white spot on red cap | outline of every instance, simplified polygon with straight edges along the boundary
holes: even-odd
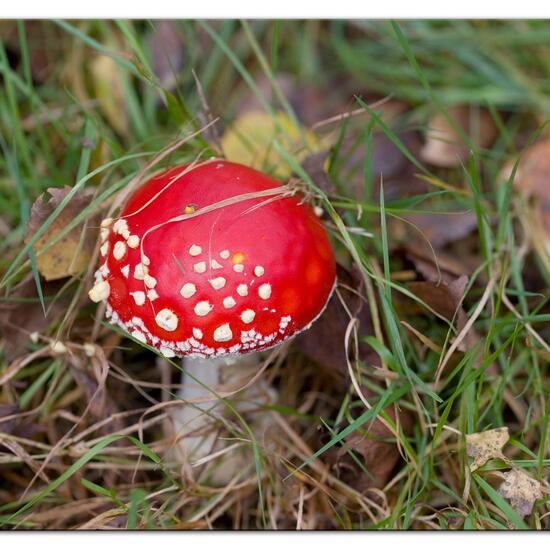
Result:
[[[214,269],[222,269],[223,267],[217,260],[213,259],[211,261],[211,268]]]
[[[141,257],[141,262],[146,266],[150,265],[150,260],[144,253]]]
[[[106,281],[100,281],[90,290],[88,294],[91,300],[97,303],[108,298],[110,294],[110,284]]]
[[[271,285],[268,283],[264,283],[259,287],[258,292],[259,297],[265,300],[270,298],[272,289],[271,290]]]
[[[101,241],[102,243],[106,241],[110,233],[110,230],[106,228],[102,228],[100,231],[100,235]]]
[[[196,290],[196,286],[192,283],[185,283],[180,290],[180,294],[185,298],[189,298],[193,296],[195,294]]]
[[[147,287],[152,289],[153,288],[156,286],[157,282],[157,280],[153,277],[149,275],[146,275],[144,278],[144,282]]]
[[[284,333],[288,325],[291,320],[291,316],[282,316],[280,322],[279,327],[279,331],[281,334]]]
[[[196,327],[192,329],[192,330],[194,338],[195,338],[198,340],[203,338],[203,333],[201,329]]]
[[[126,244],[122,241],[117,241],[114,246],[113,253],[114,258],[117,260],[121,260],[125,255],[127,250]]]
[[[165,346],[161,346],[160,348],[160,352],[164,357],[169,358],[175,357],[175,352],[170,348]]]
[[[195,305],[194,310],[195,314],[199,316],[205,316],[212,311],[213,307],[208,301],[200,301]]]
[[[109,242],[105,242],[100,248],[100,252],[103,257],[107,255],[109,248],[110,244]]]
[[[227,250],[222,250],[219,254],[222,259],[228,259],[230,256],[230,251],[226,249]]]
[[[144,304],[145,302],[145,293],[142,291],[137,291],[129,293],[131,294],[134,299],[136,305],[140,306]]]
[[[246,284],[239,284],[237,288],[237,293],[241,296],[247,296],[248,294],[248,288]]]
[[[158,312],[155,318],[157,325],[166,330],[171,332],[176,330],[178,325],[178,318],[174,312],[167,308],[165,308]]]
[[[254,274],[258,277],[264,275],[265,271],[263,266],[262,266],[259,265],[254,268]]]
[[[125,239],[129,238],[130,234],[129,233],[127,221],[124,219],[119,219],[114,223],[113,227],[113,231],[118,234],[122,235]]]
[[[196,273],[204,273],[206,270],[206,263],[204,262],[199,262],[194,265],[193,268]]]
[[[147,298],[151,301],[152,301],[156,300],[159,296],[156,290],[153,289],[149,289],[147,293]]]
[[[201,254],[202,252],[202,248],[199,246],[195,244],[193,244],[189,249],[189,254],[192,256],[197,256]]]
[[[108,228],[112,225],[113,221],[113,218],[106,218],[102,220],[100,226],[102,228]]]
[[[130,236],[127,241],[128,246],[133,249],[135,249],[139,246],[140,240],[138,236],[136,235],[130,235]]]
[[[224,287],[226,283],[226,279],[223,277],[218,277],[211,280],[210,281],[211,286],[216,290],[218,290]]]
[[[225,308],[229,309],[235,306],[236,304],[236,302],[233,297],[229,296],[223,299],[223,304]]]
[[[215,329],[213,337],[216,342],[223,342],[230,341],[233,336],[231,329],[228,323],[222,325]]]
[[[134,278],[138,280],[144,280],[145,277],[148,272],[148,268],[141,263],[137,263],[134,269]]]
[[[240,273],[244,271],[244,265],[238,263],[233,265],[233,268],[235,272]]]
[[[245,323],[250,323],[254,320],[255,316],[255,312],[251,309],[247,309],[242,312],[241,317],[242,321]]]
[[[140,331],[136,329],[137,330],[134,330],[130,333],[132,337],[133,337],[137,340],[145,344],[147,343],[147,339],[145,335]]]
[[[124,277],[127,278],[129,277],[129,273],[130,267],[129,265],[125,265],[125,266],[121,268],[121,271]]]

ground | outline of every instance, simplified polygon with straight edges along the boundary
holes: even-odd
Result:
[[[0,287],[0,524],[3,529],[376,529],[469,530],[549,529],[550,249],[549,23],[545,21],[87,21],[5,21],[0,24]],[[100,253],[100,221],[125,203],[127,191],[161,168],[214,156],[250,165],[294,185],[315,208],[330,237],[338,265],[338,288],[321,318],[299,337],[228,374],[208,407],[178,396],[182,365],[178,358],[165,358],[106,321],[103,306],[88,299]],[[203,419],[192,437],[175,420],[188,411],[199,411]],[[182,451],[177,439],[211,445],[199,458]]]

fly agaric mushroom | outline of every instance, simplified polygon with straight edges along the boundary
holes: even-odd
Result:
[[[137,340],[156,348],[166,357],[212,358],[212,369],[222,369],[222,358],[268,349],[307,329],[324,309],[335,286],[336,277],[335,260],[327,234],[313,209],[279,181],[244,165],[214,159],[200,164],[180,166],[163,172],[148,181],[132,195],[118,218],[104,220],[101,225],[101,264],[95,275],[95,285],[88,294],[93,301],[106,301],[107,317]],[[194,372],[193,361],[185,362],[185,370],[200,380],[200,372],[206,368],[203,361],[194,361],[201,366]],[[218,378],[211,371],[208,376],[209,382]]]

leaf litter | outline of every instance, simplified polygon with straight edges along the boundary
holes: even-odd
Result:
[[[455,452],[442,435],[432,449],[425,417],[447,414],[445,428],[452,432],[468,413],[493,421],[510,413],[491,393],[502,387],[519,403],[511,426],[466,435],[469,469],[485,475],[489,460],[503,460],[510,469],[498,490],[522,518],[533,514],[533,503],[544,493],[545,461],[540,484],[506,457],[503,449],[511,433],[533,450],[543,412],[532,388],[545,387],[544,368],[538,362],[529,375],[527,366],[540,357],[516,340],[499,357],[499,368],[478,373],[480,410],[464,412],[468,392],[454,382],[440,396],[454,407],[445,410],[414,387],[381,411],[401,427],[401,442],[378,417],[361,425],[300,471],[294,469],[366,411],[364,400],[376,404],[380,396],[401,389],[406,381],[387,366],[403,351],[407,366],[430,389],[445,343],[436,339],[452,323],[451,341],[462,333],[449,358],[455,368],[473,345],[485,345],[488,355],[502,343],[497,338],[486,342],[487,324],[498,307],[496,278],[482,271],[477,221],[461,170],[473,145],[483,158],[497,140],[493,119],[484,108],[462,102],[446,110],[459,126],[459,132],[440,114],[427,117],[419,102],[378,95],[352,79],[333,78],[319,86],[282,71],[275,78],[298,118],[299,128],[281,109],[270,77],[252,77],[276,115],[268,115],[254,96],[244,94],[229,62],[198,67],[187,76],[187,34],[175,20],[145,27],[153,70],[163,87],[188,95],[205,94],[197,104],[213,105],[225,124],[225,153],[231,158],[293,178],[289,165],[282,169],[273,143],[277,140],[339,208],[334,209],[347,226],[364,231],[352,234],[363,264],[353,263],[334,230],[340,287],[320,319],[273,360],[261,377],[279,392],[276,402],[255,402],[255,414],[266,428],[259,443],[262,478],[238,475],[222,488],[213,483],[214,457],[199,469],[172,459],[173,436],[165,429],[171,397],[178,389],[179,371],[162,370],[149,352],[98,322],[90,343],[92,311],[88,303],[63,336],[63,353],[53,340],[65,302],[58,295],[63,285],[74,285],[89,263],[94,243],[94,222],[65,234],[64,247],[44,249],[89,202],[89,197],[75,197],[34,248],[49,314],[43,322],[31,276],[11,289],[1,319],[3,353],[10,364],[0,372],[0,425],[10,438],[9,453],[0,448],[0,467],[7,477],[0,487],[0,503],[14,502],[28,491],[29,474],[37,485],[56,478],[83,457],[93,457],[57,489],[70,506],[48,509],[44,502],[34,507],[32,517],[38,527],[124,528],[129,525],[123,508],[113,510],[112,493],[123,502],[134,503],[136,486],[146,491],[154,516],[139,512],[138,527],[209,528],[359,528],[376,524],[394,528],[467,528],[469,503],[458,498],[462,481]],[[123,90],[136,84],[109,58],[70,38],[71,76],[63,82],[105,128],[97,161],[101,165],[107,152],[143,147],[134,140]],[[536,145],[528,150],[517,174],[511,206],[514,236],[520,224],[529,238],[526,255],[545,249],[542,230],[547,199],[545,147]],[[521,273],[527,288],[511,286],[503,304],[515,304],[514,330],[521,332],[522,318],[539,305],[544,282],[534,262],[527,261]],[[391,313],[378,291],[387,284],[372,266],[380,255],[379,182],[384,181],[392,294]],[[40,227],[65,193],[49,181],[50,199],[35,202],[28,234]],[[141,447],[117,440],[95,455],[105,436],[127,432],[163,458],[161,466],[148,460]],[[224,431],[230,451],[236,445],[253,462],[247,433]],[[382,131],[365,110],[357,109],[355,94],[371,104],[393,134]],[[419,479],[411,451],[430,466],[430,478],[422,478],[422,492],[415,493]],[[175,146],[158,161],[169,164],[171,155],[195,158],[197,151],[187,143],[177,151]],[[109,45],[115,26],[98,24],[92,38]],[[59,362],[60,368],[45,385],[32,384],[42,376],[50,358]],[[492,182],[484,167],[480,174],[485,206],[494,207],[489,200]],[[235,94],[227,94],[225,86],[213,86],[204,75],[213,69],[220,82],[234,84]],[[404,331],[391,332],[391,315],[421,341],[426,351]],[[357,23],[346,30],[346,39],[359,41],[366,31]],[[213,45],[201,26],[197,33],[201,54]],[[378,354],[365,340],[376,335],[388,348]],[[266,517],[258,509],[258,480],[265,492]],[[429,178],[402,150],[428,163]],[[147,110],[148,124],[162,120],[167,113]],[[488,518],[474,519],[485,528],[494,528],[492,508]],[[508,318],[503,317],[502,341],[509,342]],[[326,208],[322,218],[332,230],[332,213]],[[498,150],[490,151],[495,165],[502,163]],[[528,329],[545,331],[535,318]],[[12,40],[9,59],[20,55]],[[72,28],[90,33],[89,22]],[[224,22],[215,22],[211,27],[222,34]],[[104,354],[99,367],[92,348]],[[408,291],[426,304],[403,297]],[[253,132],[252,145],[240,138]],[[22,394],[29,407],[18,409]],[[166,125],[153,128],[166,135]],[[433,518],[419,510],[432,509]],[[235,427],[229,414],[226,426]],[[462,132],[472,143],[463,144]],[[432,469],[439,485],[432,484]]]

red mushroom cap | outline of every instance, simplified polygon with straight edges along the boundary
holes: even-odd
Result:
[[[152,178],[133,194],[118,219],[102,221],[102,259],[90,297],[94,301],[107,300],[107,317],[137,339],[157,348],[166,356],[192,356],[203,357],[245,353],[272,347],[308,327],[322,312],[335,286],[336,270],[334,255],[326,232],[311,207],[292,194],[278,181],[258,171],[239,164],[215,159],[195,166],[185,165],[168,170]]]

